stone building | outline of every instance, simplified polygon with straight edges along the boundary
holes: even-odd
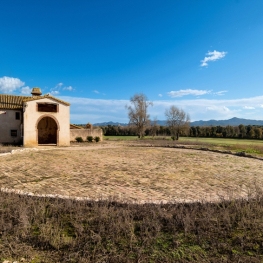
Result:
[[[0,94],[0,143],[13,143],[22,144],[26,147],[30,147],[40,145],[51,145],[66,146],[70,145],[70,104],[66,102],[47,94],[48,95],[42,95],[40,88],[33,88],[31,97],[27,96],[5,95]]]

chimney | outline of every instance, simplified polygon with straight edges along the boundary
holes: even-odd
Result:
[[[32,90],[31,94],[33,95],[31,96],[41,96],[42,94],[41,89],[37,87],[34,87]]]

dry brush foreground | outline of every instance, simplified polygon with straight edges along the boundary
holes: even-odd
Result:
[[[9,155],[1,156],[0,168],[1,172],[0,179],[1,188],[19,192],[30,193],[38,195],[55,195],[95,199],[105,199],[112,197],[118,200],[123,200],[135,202],[188,202],[204,200],[209,201],[215,201],[223,198],[250,197],[254,188],[262,185],[263,177],[263,164],[261,160],[239,157],[233,155],[186,149],[163,148],[117,145],[110,145],[86,147],[55,148]]]
[[[68,200],[57,198],[41,198],[0,192],[0,262],[39,263],[157,263],[191,262],[206,263],[234,262],[261,263],[263,259],[263,196],[259,193],[256,198],[248,200],[222,201],[218,203],[197,203],[149,204],[140,204],[120,203],[112,201],[84,201]]]
[[[107,263],[192,262],[239,262],[260,263],[263,259],[263,196],[260,190],[262,171],[262,161],[232,155],[181,149],[133,147],[109,145],[101,146],[77,147],[61,149],[51,149],[0,156],[1,186],[18,191],[31,192],[38,194],[54,194],[107,199],[83,201],[70,199],[27,196],[22,194],[0,192],[0,262],[39,263],[82,263],[86,262]],[[156,204],[152,203],[141,204],[128,201],[172,201],[167,203]],[[246,199],[226,200],[222,196],[235,197],[242,195]],[[174,202],[179,200],[194,201],[202,198],[203,202]],[[120,202],[107,197],[117,197]],[[220,202],[204,202],[208,200],[216,200]]]

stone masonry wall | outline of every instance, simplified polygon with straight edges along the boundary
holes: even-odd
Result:
[[[98,137],[100,137],[101,142],[103,140],[103,136],[102,129],[98,128],[93,128],[91,129],[70,129],[70,141],[76,141],[75,138],[78,137],[82,137],[85,142],[87,140],[87,136]]]

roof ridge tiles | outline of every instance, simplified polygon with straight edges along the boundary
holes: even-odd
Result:
[[[47,94],[40,96],[32,96],[34,97],[19,95],[14,95],[4,94],[0,94],[0,109],[22,109],[23,107],[23,103],[29,101],[30,101],[47,98],[54,100],[67,106],[71,105],[69,103],[54,97],[48,94]]]

